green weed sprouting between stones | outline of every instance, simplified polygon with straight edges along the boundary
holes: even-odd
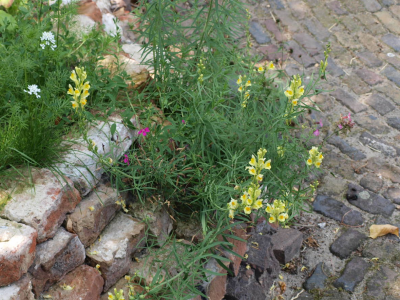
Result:
[[[307,180],[310,173],[320,167],[323,157],[317,145],[311,149],[305,146],[312,133],[306,140],[296,137],[295,132],[301,130],[298,119],[311,108],[302,100],[316,94],[318,81],[325,78],[329,46],[317,77],[312,77],[306,85],[301,75],[289,78],[280,70],[275,70],[274,62],[267,62],[263,65],[255,64],[259,58],[250,56],[248,48],[239,46],[246,20],[244,6],[239,1],[174,1],[157,0],[141,3],[137,10],[142,27],[139,32],[144,48],[144,60],[154,72],[154,78],[146,88],[131,99],[126,95],[133,113],[141,112],[140,119],[142,127],[136,147],[126,154],[123,161],[110,163],[103,159],[103,163],[109,167],[110,179],[119,189],[131,192],[135,199],[144,203],[150,195],[160,195],[160,205],[167,204],[170,212],[174,217],[189,221],[194,219],[201,223],[204,238],[202,242],[191,246],[191,251],[178,257],[169,256],[168,260],[176,260],[183,271],[175,275],[167,275],[161,279],[160,274],[156,274],[152,284],[141,291],[132,292],[129,299],[144,299],[146,294],[152,299],[190,299],[201,291],[195,287],[213,271],[204,269],[203,263],[209,255],[221,262],[225,259],[213,251],[217,245],[231,252],[232,247],[215,239],[219,234],[223,236],[227,234],[226,226],[232,226],[238,221],[250,222],[250,212],[254,213],[255,219],[262,216],[272,222],[281,222],[284,226],[304,208],[304,202],[315,190],[316,184],[308,185]],[[164,113],[169,125],[157,124],[154,119],[158,112],[155,106],[159,106]],[[257,155],[259,162],[254,162],[252,157],[259,148],[263,155]],[[148,253],[164,250],[155,246],[147,248]],[[110,292],[110,299],[119,299]]]
[[[116,98],[119,89],[127,86],[120,74],[110,79],[108,70],[98,68],[96,61],[117,45],[119,36],[111,37],[97,30],[79,36],[71,29],[74,25],[73,17],[76,13],[76,5],[60,6],[61,0],[50,6],[44,1],[15,1],[11,7],[4,10],[0,9],[0,54],[2,67],[0,73],[0,147],[0,174],[5,176],[10,169],[24,165],[43,167],[52,165],[60,158],[60,152],[65,151],[62,137],[73,131],[83,132],[85,128],[76,129],[73,125],[78,118],[91,121],[94,117],[89,111],[102,111],[106,107],[115,109],[118,105]],[[76,66],[85,67],[89,75],[91,94],[87,99],[87,109],[75,115],[67,92],[69,84],[74,84],[70,78],[71,72]]]

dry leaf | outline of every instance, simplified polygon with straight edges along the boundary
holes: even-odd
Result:
[[[399,228],[395,226],[388,224],[384,224],[386,225],[371,225],[370,228],[370,237],[374,239],[380,236],[382,236],[386,235],[390,233],[396,235],[398,238],[399,236]]]

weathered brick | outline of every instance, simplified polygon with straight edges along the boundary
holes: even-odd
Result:
[[[320,53],[323,53],[323,49],[320,43],[311,36],[309,34],[302,32],[294,34],[293,39],[297,41],[297,43],[303,47],[311,56],[314,56]]]
[[[366,155],[356,148],[351,146],[344,140],[340,137],[335,135],[333,135],[328,139],[328,143],[329,143],[339,148],[341,152],[345,154],[351,158],[352,159],[358,161],[362,160],[366,158]]]
[[[400,6],[398,5],[393,5],[389,7],[389,9],[394,15],[395,16],[400,16]],[[394,0],[393,1],[394,3]]]
[[[369,105],[377,111],[382,115],[385,115],[395,109],[395,106],[389,101],[381,94],[376,94],[374,93],[365,100],[365,103]]]
[[[288,10],[284,10],[280,11],[276,11],[275,13],[277,21],[279,18],[279,23],[288,28],[288,30],[292,33],[297,32],[301,27],[299,23],[295,20]]]
[[[375,12],[381,10],[382,8],[382,6],[375,0],[362,0],[362,1],[364,4],[366,9],[371,12]]]
[[[321,3],[321,4],[313,8],[314,16],[322,23],[324,27],[329,28],[337,22],[336,18],[332,15],[328,8]]]
[[[386,6],[390,6],[396,4],[396,0],[382,0],[382,5]]]
[[[276,23],[273,19],[269,19],[263,22],[266,27],[267,31],[268,31],[273,34],[274,37],[277,42],[281,42],[287,39],[285,37],[284,35],[278,27]]]
[[[367,106],[358,101],[351,95],[339,87],[338,89],[330,94],[332,96],[337,100],[350,109],[354,112],[357,113],[363,111],[367,109]]]
[[[310,57],[310,55],[301,48],[295,41],[291,40],[284,46],[289,50],[287,51],[292,52],[291,55],[295,60],[306,68],[310,67],[315,65],[316,61],[314,58]]]
[[[256,39],[257,43],[261,44],[265,44],[270,42],[271,40],[270,38],[264,29],[258,22],[254,21],[253,20],[250,24],[249,30],[252,36]]]
[[[334,27],[335,31],[334,34],[338,40],[345,48],[356,49],[360,49],[361,47],[357,37],[355,35],[351,35],[344,27],[343,25],[338,25]]]
[[[366,9],[364,5],[362,4],[360,0],[353,0],[351,1],[342,1],[343,4],[350,13],[355,14],[357,13],[366,11]]]
[[[372,35],[371,35],[367,33],[357,33],[359,40],[370,52],[379,53],[383,51],[383,47],[380,41]]]
[[[303,240],[303,235],[300,231],[293,229],[280,229],[277,233],[272,236],[273,251],[276,258],[281,264],[286,264],[296,256],[300,254],[300,248],[302,244]]]
[[[327,73],[333,76],[333,77],[337,77],[341,76],[345,74],[343,70],[337,65],[331,57],[330,58],[329,56],[328,61]]]
[[[367,93],[371,91],[371,87],[361,80],[357,75],[353,74],[352,75],[343,77],[343,82],[347,84],[349,88],[351,88],[355,93],[359,95]]]
[[[389,65],[390,66],[386,66],[386,67],[382,72],[387,78],[393,82],[398,86],[400,87],[400,72],[396,69]]]
[[[375,149],[380,151],[380,152],[386,156],[395,157],[399,155],[400,149],[395,146],[391,145],[380,139],[379,139],[365,131],[361,134],[360,139],[361,143]]]
[[[380,53],[378,57],[383,60],[390,64],[397,69],[400,69],[400,58],[397,56],[392,57],[387,55],[386,53]]]
[[[400,117],[391,117],[387,119],[387,123],[392,127],[398,129],[396,130],[400,130]]]
[[[392,32],[398,34],[400,33],[400,21],[392,17],[391,13],[387,11],[376,12],[375,14],[384,26],[390,30]]]
[[[373,34],[375,35],[379,34],[383,34],[387,32],[387,31],[378,20],[374,15],[369,12],[365,12],[361,13],[357,13],[356,17],[365,27],[368,30]]]
[[[394,35],[390,33],[385,35],[381,38],[383,42],[387,44],[388,46],[392,48],[396,51],[400,51],[400,39],[399,37]],[[400,26],[400,24],[398,25]],[[400,27],[398,28],[400,29]]]
[[[324,41],[328,39],[332,34],[332,33],[327,30],[317,19],[313,18],[309,18],[303,21],[308,30],[318,39],[322,41]]]
[[[304,19],[307,16],[311,14],[311,12],[309,8],[305,2],[304,1],[292,0],[290,1],[288,1],[288,3],[289,7],[292,12],[293,16],[300,20]]]
[[[370,69],[362,68],[357,70],[356,69],[356,74],[369,85],[375,85],[383,82],[383,78],[374,72],[369,70]]]
[[[373,134],[386,134],[390,132],[391,130],[383,121],[379,119],[375,116],[371,114],[369,115],[365,115],[367,116],[361,115],[357,116],[354,121],[361,127],[367,130]]]
[[[285,9],[285,7],[284,3],[280,0],[269,0],[270,5],[275,9],[280,10]]]
[[[288,55],[285,49],[281,49],[276,46],[277,45],[271,44],[267,44],[269,45],[259,47],[258,50],[261,53],[265,55],[265,59],[276,62],[277,61],[284,61],[287,59]]]
[[[347,15],[348,13],[347,11],[342,5],[339,1],[335,0],[336,1],[333,1],[326,3],[326,6],[334,12],[335,14],[340,15]]]
[[[361,52],[357,53],[357,55],[361,60],[361,61],[365,63],[367,67],[374,68],[382,66],[382,61],[372,53],[368,51],[363,51],[365,52]]]
[[[364,30],[364,26],[352,15],[346,15],[348,16],[344,16],[341,18],[341,22],[352,34]]]
[[[400,89],[390,82],[388,82],[384,84],[376,87],[374,89],[379,92],[384,94],[390,98],[398,105],[400,105]]]

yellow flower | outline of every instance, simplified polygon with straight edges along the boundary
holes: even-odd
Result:
[[[298,89],[298,93],[301,97],[304,93],[304,86],[300,86]]]
[[[276,219],[272,214],[269,218],[269,223],[275,223],[276,221]]]
[[[267,206],[265,210],[267,213],[272,213],[274,208],[272,208],[274,207],[269,204],[267,204]]]
[[[324,158],[322,154],[323,153],[319,153],[318,158],[320,160],[322,160]]]
[[[237,185],[235,185],[234,190],[239,190],[240,187]]]
[[[248,199],[248,195],[249,194],[245,193],[241,196],[241,199],[243,202],[246,201],[247,197]]]
[[[127,275],[125,276],[125,280],[130,281],[131,279],[131,277]]]
[[[262,181],[263,179],[263,174],[258,174],[257,177],[257,181]]]
[[[247,198],[245,202],[246,205],[251,206],[253,203],[253,199],[251,198]]]
[[[80,102],[82,106],[85,106],[87,104],[87,100],[85,99],[81,99]]]
[[[89,82],[86,82],[85,84],[84,82],[83,89],[87,91],[88,90],[90,89],[90,85]]]
[[[312,149],[309,150],[309,154],[313,156],[314,156],[318,155],[319,151],[318,152],[318,147],[313,146]]]
[[[311,158],[309,158],[306,163],[308,164],[306,165],[312,165],[313,162]]]
[[[243,91],[243,87],[241,85],[238,89],[239,92],[242,92]]]
[[[77,86],[79,83],[79,82],[76,75],[75,71],[72,71],[70,78]]]
[[[248,169],[250,174],[252,175],[256,175],[256,169],[253,167],[247,167],[247,169]]]
[[[91,144],[92,147],[95,147],[96,145],[96,144],[93,140],[89,140]]]
[[[246,87],[251,86],[251,82],[252,81],[248,80],[245,85]]]
[[[285,216],[285,219],[288,219],[289,217],[287,213],[282,214]]]
[[[254,203],[253,208],[257,210],[261,208],[263,204],[263,200],[259,199],[261,200],[254,201],[256,202]]]
[[[238,201],[234,199],[231,199],[231,200],[228,205],[229,205],[229,208],[232,209],[236,209],[238,206]]]
[[[100,267],[100,265],[98,263],[96,266],[96,269],[99,269]]]
[[[274,70],[275,68],[275,67],[272,61],[270,61],[267,66],[267,69],[270,70]]]
[[[242,76],[240,75],[237,81],[237,83],[239,86],[242,82]]]
[[[74,96],[79,96],[80,95],[80,91],[77,89],[75,89],[74,92]]]
[[[315,165],[318,169],[320,167],[321,163],[322,162],[319,161],[315,162],[314,166]]]
[[[258,159],[262,159],[265,155],[267,152],[268,151],[264,148],[260,148],[257,153],[258,157]]]
[[[72,105],[73,108],[76,109],[80,106],[79,105],[76,101],[71,101]]]
[[[113,159],[111,157],[109,158],[108,159],[109,164],[112,164],[113,163]]]
[[[251,166],[256,166],[257,162],[256,163],[256,159],[254,155],[252,155],[252,157],[249,163]]]
[[[234,210],[229,210],[229,218],[233,219],[234,217]]]
[[[250,206],[246,206],[244,209],[244,213],[246,214],[250,214],[252,210]]]
[[[284,222],[286,219],[284,214],[280,214],[278,217],[279,222]]]
[[[245,101],[246,100],[250,97],[250,92],[248,91],[246,91],[244,97]]]
[[[69,88],[67,93],[70,95],[74,95],[74,91],[73,87],[69,84]]]
[[[298,103],[298,99],[293,99],[292,102],[292,103],[295,107]]]
[[[277,148],[277,152],[280,157],[283,157],[284,155],[284,151],[282,146],[278,146]]]
[[[269,169],[267,170],[271,169],[271,159],[269,159],[266,163],[265,161],[264,168],[265,169]]]
[[[90,206],[89,209],[90,211],[94,211],[95,210],[94,206]]]
[[[108,299],[112,300],[115,299],[113,295],[110,293],[108,293]]]
[[[284,93],[288,98],[292,97],[294,94],[292,89],[288,88]]]
[[[258,72],[260,72],[260,73],[264,71],[264,69],[261,65],[259,68],[258,66]]]
[[[82,96],[82,98],[86,98],[90,95],[88,91],[86,90],[84,90]]]

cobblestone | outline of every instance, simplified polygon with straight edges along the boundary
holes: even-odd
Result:
[[[352,159],[357,161],[362,160],[366,158],[366,155],[356,148],[351,146],[344,140],[338,136],[333,135],[328,139],[328,143],[329,143],[339,148],[343,154],[344,153]]]
[[[361,186],[374,192],[377,193],[380,191],[383,186],[383,180],[378,176],[371,173],[367,173],[360,181],[360,184]]]
[[[330,251],[335,255],[342,259],[349,257],[352,252],[358,248],[361,244],[367,237],[366,235],[354,229],[348,229],[337,239],[335,241],[330,247]]]
[[[336,1],[329,2],[326,4],[328,8],[332,10],[335,14],[340,15],[347,15],[348,13],[347,11],[342,5],[339,1],[335,0]]]
[[[256,39],[257,43],[262,44],[263,44],[267,43],[271,41],[270,37],[269,37],[263,28],[258,22],[252,22],[254,21],[250,22],[250,26],[249,30],[253,37]]]
[[[396,34],[399,34],[400,32],[400,23],[397,19],[393,18],[390,12],[386,11],[376,12],[375,14],[385,27],[389,29],[392,32]]]
[[[285,41],[286,39],[282,32],[279,28],[276,23],[273,19],[269,19],[265,21],[264,24],[266,27],[267,31],[271,32],[276,41],[279,42]]]
[[[356,69],[356,74],[369,85],[372,86],[383,82],[383,78],[374,72],[369,70],[370,69],[362,68],[357,70]]]
[[[368,97],[365,101],[365,103],[369,105],[376,110],[379,114],[384,115],[394,110],[395,106],[382,95],[380,94],[372,94],[372,95]]]
[[[400,149],[394,146],[390,145],[366,132],[365,132],[361,134],[360,139],[360,140],[363,144],[373,148],[376,150],[380,151],[382,153],[387,156],[395,157],[400,154]]]
[[[400,118],[398,117],[391,117],[387,119],[387,123],[394,128],[397,128],[395,129],[400,130]]]
[[[371,12],[375,12],[380,10],[382,8],[378,1],[374,0],[362,0],[367,10]]]
[[[295,60],[306,68],[308,68],[312,66],[314,66],[317,61],[313,58],[298,45],[295,41],[291,40],[285,45],[285,46],[288,51],[293,53],[291,53],[291,55]]]
[[[363,128],[367,129],[370,133],[375,134],[385,134],[389,133],[391,129],[387,126],[385,122],[379,119],[375,116],[371,114],[366,114],[368,115],[362,115],[358,116],[355,120],[356,123]]]
[[[378,20],[374,15],[368,12],[363,12],[365,13],[357,13],[356,17],[365,27],[368,31],[375,35],[382,34],[386,33],[387,31]]]
[[[357,55],[361,60],[362,62],[366,64],[367,67],[374,68],[382,66],[382,61],[372,53],[368,51],[363,51],[365,52],[361,52],[357,53]]]
[[[346,291],[353,292],[357,284],[361,282],[366,274],[369,266],[369,264],[361,258],[355,257],[347,264],[342,276],[337,279],[333,284],[336,288],[341,288]]]
[[[327,30],[318,20],[314,18],[312,18],[304,20],[304,23],[310,33],[311,32],[318,40],[325,41],[333,34]]]
[[[337,100],[350,109],[354,112],[356,113],[361,112],[367,109],[367,106],[359,102],[352,96],[348,93],[342,89],[339,88],[335,91],[330,94]]]

